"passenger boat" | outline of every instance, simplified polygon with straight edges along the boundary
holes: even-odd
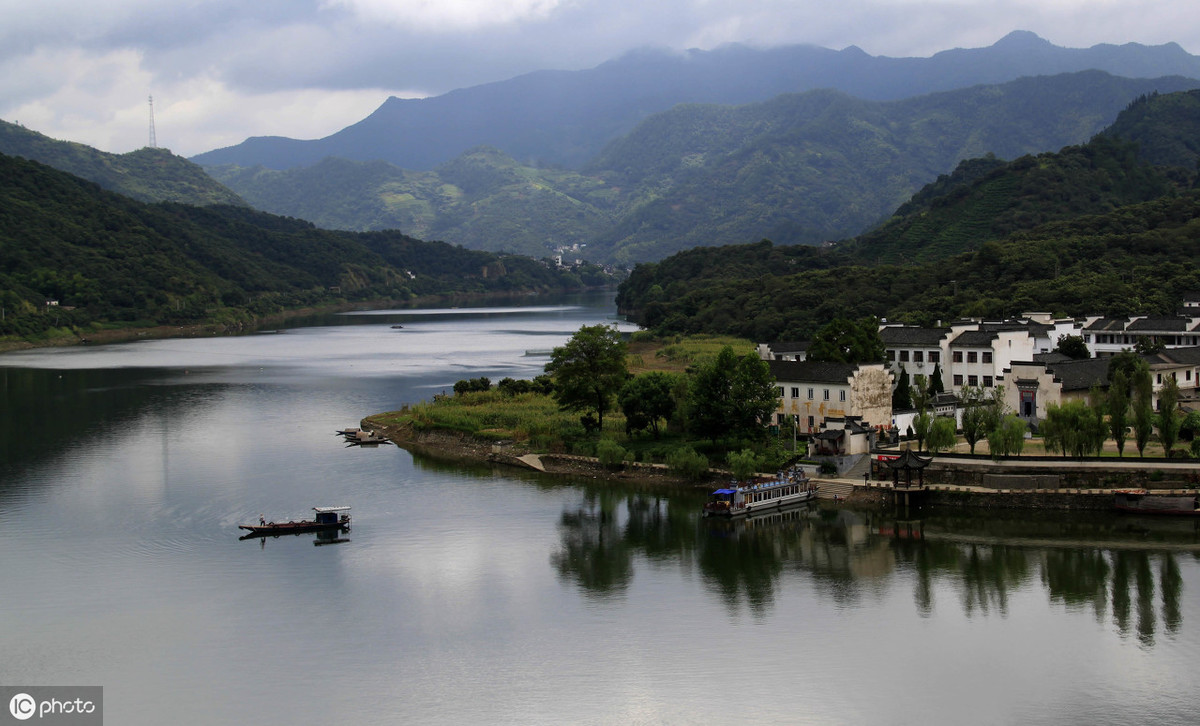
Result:
[[[1145,489],[1114,490],[1114,505],[1117,511],[1138,514],[1175,515],[1200,515],[1200,497],[1194,494],[1151,494]]]
[[[818,487],[801,474],[791,474],[756,483],[736,484],[730,487],[715,490],[703,507],[703,516],[743,517],[759,512],[780,509],[810,501],[816,498],[818,493]]]
[[[348,512],[352,508],[348,506],[336,506],[332,507],[314,507],[315,517],[311,520],[306,520],[282,522],[267,522],[260,516],[260,524],[238,524],[239,529],[248,530],[253,536],[262,536],[300,533],[340,529],[349,530],[351,523],[351,517]]]

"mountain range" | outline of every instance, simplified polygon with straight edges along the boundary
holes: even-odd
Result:
[[[805,44],[765,49],[732,44],[707,51],[640,50],[584,71],[541,71],[423,99],[389,98],[368,118],[316,141],[257,136],[240,144],[199,154],[192,159],[205,166],[234,164],[279,169],[308,166],[330,156],[359,161],[383,160],[407,169],[429,170],[479,145],[493,146],[524,165],[582,168],[611,141],[631,131],[642,119],[680,104],[740,105],[815,89],[832,88],[865,100],[893,100],[982,84],[997,84],[1032,75],[1053,75],[1094,69],[1133,79],[1173,75],[1200,78],[1200,60],[1173,43],[1159,46],[1101,44],[1087,49],[1062,49],[1027,31],[1014,31],[988,48],[947,50],[926,58],[895,58],[872,56],[853,46],[837,51]]]
[[[208,172],[257,208],[338,229],[363,230],[397,228],[420,238],[439,239],[473,248],[543,257],[567,247],[567,256],[628,265],[659,259],[690,246],[738,243],[767,238],[782,244],[815,244],[853,236],[878,223],[927,183],[952,170],[960,160],[991,152],[1006,159],[1084,142],[1114,120],[1122,108],[1138,95],[1197,87],[1200,82],[1187,78],[1127,79],[1095,70],[1052,76],[1042,76],[891,101],[865,101],[834,90],[811,91],[738,106],[682,105],[647,118],[626,135],[613,141],[581,171],[524,166],[494,147],[478,147],[429,171],[406,170],[384,161],[361,162],[328,158],[312,166],[281,170],[237,166],[209,167]]]

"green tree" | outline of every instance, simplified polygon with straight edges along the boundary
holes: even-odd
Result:
[[[655,371],[637,376],[628,380],[622,387],[616,398],[626,418],[626,427],[627,433],[650,429],[656,439],[660,436],[659,420],[664,419],[669,420],[675,412],[676,401],[673,393],[677,376],[669,373]]]
[[[1145,336],[1138,336],[1134,345],[1134,352],[1140,355],[1152,355],[1161,352],[1165,349],[1165,345],[1158,340]]]
[[[874,363],[883,361],[886,349],[879,335],[876,318],[867,317],[856,320],[840,317],[836,317],[820,329],[813,338],[806,354],[806,360],[821,362],[860,363]]]
[[[923,410],[913,421],[912,428],[918,443],[918,450],[924,449],[924,442],[928,439],[933,427],[933,418],[928,412]]]
[[[911,388],[911,395],[913,407],[916,411],[923,412],[929,408],[931,397],[929,390],[928,379],[923,375],[919,374],[913,377],[913,384]]]
[[[749,449],[744,449],[739,452],[728,452],[726,456],[726,461],[735,479],[742,481],[749,479],[756,473],[761,465],[761,458]]]
[[[1158,400],[1159,405],[1158,420],[1159,439],[1164,451],[1164,456],[1170,457],[1170,453],[1178,438],[1182,420],[1182,415],[1178,408],[1180,393],[1178,384],[1174,375],[1167,375],[1159,391]]]
[[[1130,402],[1129,383],[1126,372],[1122,370],[1116,370],[1113,375],[1107,393],[1106,407],[1108,415],[1108,427],[1109,435],[1115,442],[1119,455],[1123,457],[1123,451],[1127,435]]]
[[[1105,437],[1105,429],[1100,411],[1082,401],[1071,401],[1060,405],[1052,403],[1047,406],[1045,419],[1040,426],[1047,451],[1061,451],[1063,456],[1082,457],[1099,453]]]
[[[1142,366],[1136,370],[1135,376],[1132,382],[1133,391],[1131,407],[1135,442],[1139,455],[1144,457],[1144,451],[1152,436],[1154,421],[1152,380],[1148,366]]]
[[[994,388],[990,395],[983,388],[975,386],[964,386],[960,395],[964,404],[962,419],[963,437],[969,445],[971,454],[975,454],[975,446],[978,441],[987,437],[988,433],[999,424],[1001,409],[1001,387]]]
[[[1090,351],[1082,335],[1060,335],[1057,341],[1057,345],[1055,351],[1076,360],[1086,359],[1091,357]]]
[[[989,448],[993,457],[1010,456],[1019,456],[1023,450],[1025,437],[1028,427],[1024,420],[1013,414],[1008,414],[999,420],[998,424],[988,435]]]
[[[910,382],[909,376],[905,368],[901,366],[896,388],[893,392],[892,401],[892,409],[898,411],[905,411],[911,409],[912,405]]]
[[[714,359],[701,365],[692,377],[689,387],[689,424],[693,433],[706,437],[715,442],[719,439],[734,434],[754,439],[761,438],[765,433],[764,423],[778,407],[777,391],[766,362],[753,353],[737,358],[731,346],[725,346]]]
[[[955,425],[955,418],[940,416],[935,419],[928,434],[928,450],[935,453],[954,448],[957,441]]]
[[[597,428],[603,431],[603,419],[615,393],[620,390],[628,375],[625,358],[626,347],[615,326],[599,324],[591,326],[582,326],[564,346],[553,348],[551,360],[545,367],[546,373],[554,376],[555,388],[554,395],[560,407],[567,410],[595,411],[598,421]]]
[[[931,398],[935,397],[945,391],[944,384],[942,378],[942,372],[940,366],[940,362],[937,362],[929,379],[929,392]]]

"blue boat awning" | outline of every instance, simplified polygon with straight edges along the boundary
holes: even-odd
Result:
[[[715,491],[714,490],[714,494],[733,494],[737,491],[733,489],[719,489]]]

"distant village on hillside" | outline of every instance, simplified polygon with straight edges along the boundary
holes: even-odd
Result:
[[[1052,314],[1032,312],[1008,321],[958,320],[945,326],[921,327],[881,322],[878,333],[886,348],[884,363],[832,363],[806,360],[808,342],[759,343],[758,355],[769,363],[781,401],[773,423],[784,431],[794,426],[798,434],[813,437],[823,453],[848,455],[865,453],[880,440],[895,439],[909,429],[920,410],[893,410],[893,392],[903,376],[921,376],[940,392],[929,401],[936,416],[954,416],[960,425],[965,387],[1000,393],[1003,406],[1035,429],[1046,416],[1047,407],[1084,399],[1095,386],[1107,390],[1109,358],[1124,351],[1149,348],[1155,351],[1142,356],[1150,367],[1154,390],[1154,408],[1159,408],[1158,393],[1169,377],[1179,385],[1183,410],[1200,409],[1200,295],[1187,295],[1178,316],[1054,318]],[[1090,356],[1075,359],[1057,351],[1060,339],[1081,337]]]

